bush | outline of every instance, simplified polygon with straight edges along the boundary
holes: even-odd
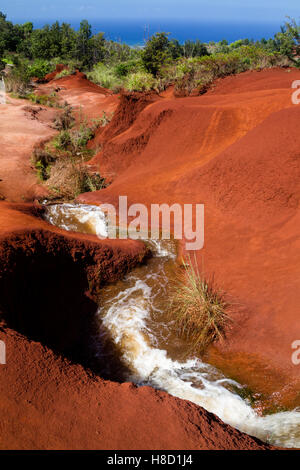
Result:
[[[137,59],[133,60],[132,60],[125,62],[123,62],[118,64],[114,67],[113,72],[115,76],[122,79],[123,78],[127,76],[128,74],[133,73],[140,71],[144,70],[143,69],[142,61]]]
[[[175,83],[175,90],[184,95],[189,95],[192,91],[196,90],[200,93],[205,92],[213,81],[218,78],[222,78],[232,74],[240,73],[247,70],[271,67],[278,65],[285,65],[286,61],[280,54],[272,52],[254,45],[246,46],[244,45],[227,53],[215,53],[209,56],[203,56],[198,58],[180,59],[169,65],[162,67],[159,73],[161,84],[165,87],[172,83]]]
[[[184,337],[191,342],[191,348],[194,352],[203,353],[209,344],[224,337],[225,329],[230,322],[229,312],[229,305],[225,299],[224,294],[215,287],[213,281],[209,282],[203,277],[200,274],[197,267],[194,268],[189,258],[189,264],[183,262],[184,273],[178,274],[173,287],[173,293],[170,308],[170,314],[175,323],[179,335]]]
[[[36,149],[33,153],[32,158],[32,162],[36,169],[39,180],[44,181],[51,192],[51,198],[73,199],[81,193],[91,191],[95,191],[101,189],[105,186],[105,180],[97,173],[89,173],[87,166],[83,163],[93,154],[93,150],[87,149],[87,143],[94,135],[95,130],[101,125],[103,117],[94,121],[88,126],[86,122],[82,122],[78,129],[64,129],[41,149]],[[70,108],[65,109],[69,113]],[[68,114],[68,120],[71,115]]]
[[[28,65],[29,76],[32,77],[40,78],[41,79],[52,70],[52,64],[48,61],[40,59],[36,59],[32,64]]]
[[[113,69],[106,66],[102,63],[98,63],[93,67],[92,71],[87,74],[87,77],[95,83],[105,88],[112,89],[117,91],[118,89],[122,87],[122,80],[114,74]]]
[[[156,88],[155,87],[157,83],[155,79],[150,73],[144,72],[139,72],[131,74],[127,77],[127,78],[125,82],[125,88],[130,91],[148,91],[154,88]]]
[[[7,93],[13,93],[21,97],[25,97],[31,90],[32,88],[30,85],[30,74],[28,68],[23,64],[19,64],[13,67],[8,74],[4,78]]]
[[[54,146],[57,150],[67,150],[71,144],[72,142],[71,134],[70,134],[69,130],[62,130],[55,138],[53,142]]]

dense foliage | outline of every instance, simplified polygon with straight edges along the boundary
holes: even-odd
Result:
[[[32,77],[41,78],[54,69],[56,64],[61,63],[68,65],[70,73],[76,69],[85,71],[90,79],[103,86],[118,91],[122,88],[137,90],[163,89],[171,83],[175,83],[175,88],[185,95],[197,88],[201,93],[215,78],[251,69],[257,69],[279,65],[300,65],[300,27],[295,20],[289,19],[274,38],[257,41],[241,39],[230,44],[225,40],[205,44],[199,41],[186,41],[182,45],[176,39],[170,39],[168,34],[163,32],[154,34],[146,43],[144,47],[133,47],[106,39],[104,33],[92,34],[91,26],[86,19],[82,21],[77,31],[68,24],[58,22],[36,29],[31,22],[21,24],[13,24],[0,11],[0,70],[7,64],[13,64],[14,66],[10,75],[9,91],[25,90]],[[69,73],[65,69],[60,76]]]

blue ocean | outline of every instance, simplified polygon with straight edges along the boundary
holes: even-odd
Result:
[[[200,39],[202,42],[219,41],[225,38],[229,43],[239,39],[247,38],[256,40],[264,38],[268,39],[280,30],[280,24],[274,24],[266,22],[250,23],[219,23],[209,22],[191,21],[155,20],[148,21],[147,19],[141,20],[92,20],[87,18],[92,25],[93,33],[104,32],[107,39],[123,42],[132,46],[137,45],[143,45],[145,40],[154,33],[164,31],[170,33],[170,37],[178,39],[181,43],[188,39],[193,40]],[[34,27],[41,27],[47,22],[51,24],[52,20],[34,21]],[[79,26],[79,22],[69,21],[66,17],[62,20],[69,23],[77,30]]]

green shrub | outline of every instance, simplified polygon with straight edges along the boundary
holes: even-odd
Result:
[[[56,128],[62,128],[58,135],[47,145],[51,152],[55,152],[59,155],[67,155],[72,156],[75,158],[81,157],[88,158],[94,151],[89,149],[87,147],[88,142],[94,137],[95,133],[99,126],[103,125],[103,117],[99,119],[93,119],[89,125],[86,120],[85,120],[80,123],[79,127],[74,128],[73,125],[74,124],[73,117],[67,114],[67,123],[63,119],[63,124],[59,121]],[[66,108],[66,112],[69,113],[70,108]],[[64,112],[60,117],[64,118]]]
[[[118,64],[114,67],[113,72],[115,76],[122,79],[123,78],[127,76],[128,74],[137,72],[143,70],[143,65],[141,60],[137,59],[134,59],[126,62],[122,62]]]
[[[152,74],[145,72],[135,72],[137,73],[130,74],[127,78],[125,82],[125,88],[130,91],[148,91],[154,88],[156,88],[155,87],[157,83],[155,79]]]
[[[78,152],[80,152],[82,148],[86,147],[87,143],[93,138],[94,134],[93,130],[85,124],[84,123],[80,125],[79,129],[74,130],[71,134],[71,138],[72,152],[76,154]]]
[[[51,72],[52,68],[51,62],[41,59],[36,59],[33,63],[28,65],[29,76],[32,77],[40,78],[40,79],[44,78],[44,76],[50,72]]]
[[[69,130],[62,130],[55,138],[53,142],[54,143],[54,147],[58,150],[67,150],[71,144],[72,142],[71,134],[70,134]]]
[[[112,89],[116,89],[122,87],[122,80],[114,74],[113,68],[110,68],[102,63],[98,63],[93,67],[92,71],[87,74],[87,77],[95,83],[105,88]]]
[[[229,53],[215,53],[208,56],[203,56],[198,58],[180,59],[167,66],[162,67],[159,74],[162,83],[165,87],[172,83],[175,83],[175,89],[183,94],[188,95],[194,90],[197,89],[199,93],[206,91],[209,86],[215,79],[225,77],[232,74],[240,73],[247,70],[267,68],[286,63],[282,56],[277,53],[271,52],[255,45],[243,45],[237,48],[233,48]]]

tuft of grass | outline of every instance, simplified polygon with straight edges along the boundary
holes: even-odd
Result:
[[[225,334],[225,329],[231,321],[229,313],[230,306],[223,293],[216,286],[213,279],[209,281],[203,276],[199,272],[196,262],[194,267],[189,257],[188,262],[183,259],[183,265],[184,271],[177,274],[172,290],[172,295],[170,305],[170,315],[175,324],[178,334],[188,340],[191,344],[191,350],[196,353],[203,353],[211,343],[223,338]]]

